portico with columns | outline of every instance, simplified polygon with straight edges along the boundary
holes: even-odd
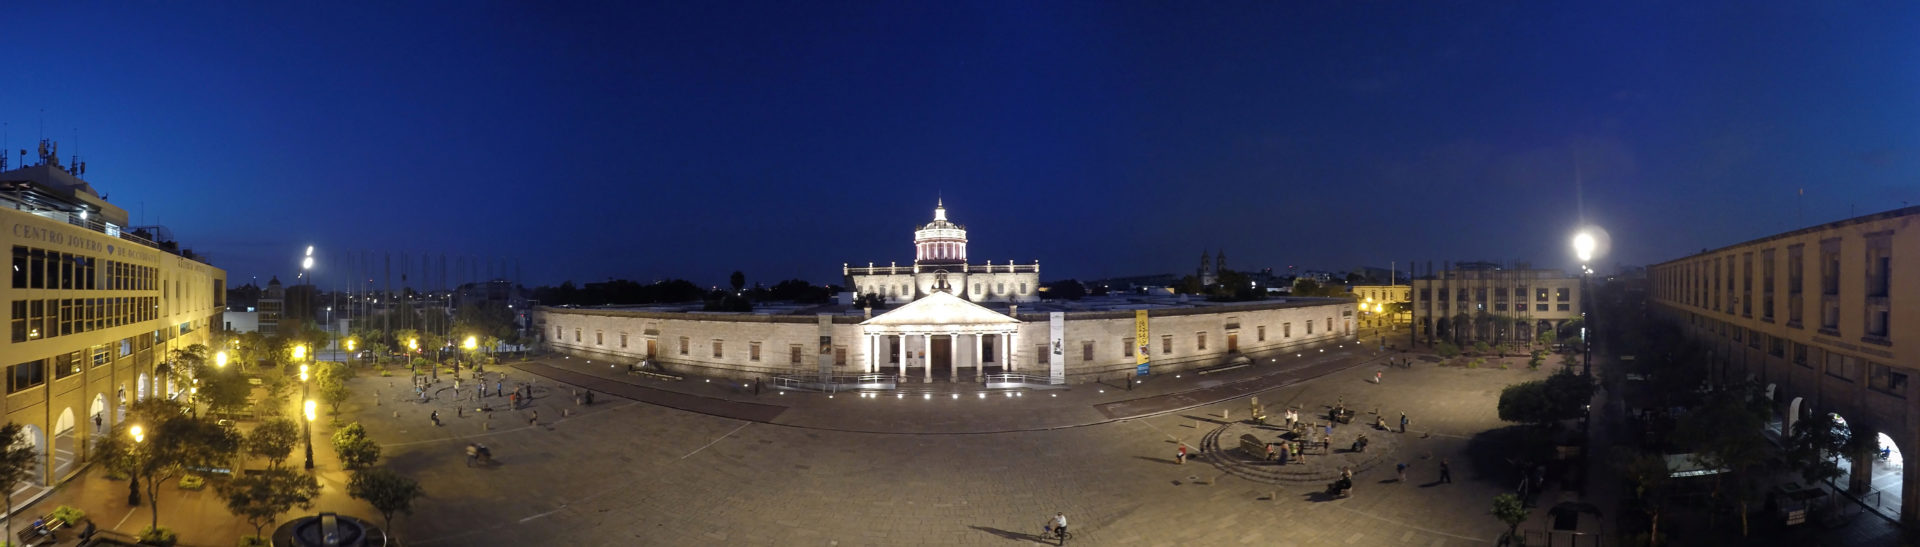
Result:
[[[965,300],[947,291],[937,291],[860,324],[866,357],[864,365],[867,373],[896,373],[903,381],[917,377],[929,382],[938,377],[955,381],[969,368],[975,380],[992,371],[1011,372],[1019,370],[1014,361],[1019,320]]]

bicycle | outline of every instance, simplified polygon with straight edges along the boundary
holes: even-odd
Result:
[[[1057,541],[1057,545],[1064,545],[1066,541],[1073,539],[1074,535],[1063,527],[1059,528],[1051,528],[1050,532]],[[1043,533],[1043,539],[1046,534]],[[1048,529],[1043,528],[1043,531]]]

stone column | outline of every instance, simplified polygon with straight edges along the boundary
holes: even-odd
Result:
[[[983,379],[984,373],[983,334],[977,333],[972,336],[975,343],[972,358],[976,374],[975,379]]]
[[[924,379],[931,382],[931,363],[932,359],[931,350],[932,333],[923,333],[921,336],[923,342],[921,359],[924,373]]]
[[[1848,476],[1848,491],[1856,495],[1868,493],[1872,488],[1873,465],[1877,460],[1877,444],[1878,430],[1867,427],[1861,427],[1860,422],[1849,423],[1853,435],[1863,435],[1870,439],[1877,439],[1873,442],[1861,443],[1861,451],[1847,456],[1850,461],[1850,468]]]
[[[1014,371],[1014,367],[1012,361],[1014,344],[1017,343],[1016,338],[1016,334],[1012,333],[1003,335],[1004,342],[1002,352],[1003,358],[1002,362],[1003,370],[1010,373]]]

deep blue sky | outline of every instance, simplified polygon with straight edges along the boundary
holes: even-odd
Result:
[[[268,3],[34,3],[10,6],[0,48],[11,53],[0,93],[8,149],[30,148],[40,129],[89,161],[88,179],[140,219],[169,226],[186,245],[211,254],[235,282],[293,272],[301,245],[317,244],[334,276],[345,250],[515,258],[527,284],[677,276],[715,285],[736,268],[758,282],[794,277],[834,283],[841,263],[911,261],[910,231],[943,195],[954,219],[969,226],[974,259],[1041,261],[1046,279],[1190,271],[1203,249],[1227,249],[1231,268],[1344,268],[1409,260],[1519,260],[1571,268],[1566,237],[1580,223],[1575,174],[1583,181],[1585,214],[1615,239],[1606,263],[1650,263],[1814,223],[1920,202],[1920,3],[1735,3],[1393,2],[1128,3],[1046,2],[513,3]]]

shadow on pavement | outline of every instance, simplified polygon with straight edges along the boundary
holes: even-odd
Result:
[[[1152,462],[1161,463],[1172,465],[1178,465],[1178,463],[1171,459],[1136,455],[1135,458],[1138,459]]]
[[[1526,425],[1515,425],[1484,431],[1471,438],[1465,451],[1466,462],[1453,462],[1456,469],[1467,472],[1466,478],[1476,478],[1507,486],[1515,485],[1521,477],[1521,471],[1516,462],[1536,460],[1544,455],[1528,453],[1529,447],[1542,433],[1537,427]]]
[[[1024,541],[1038,543],[1046,543],[1045,539],[1039,534],[1008,531],[990,527],[978,526],[969,526],[970,528],[992,534],[1008,540],[1019,541]]]

